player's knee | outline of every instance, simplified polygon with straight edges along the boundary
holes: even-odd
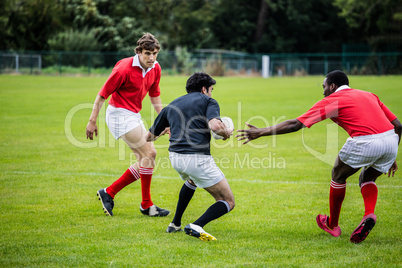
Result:
[[[229,203],[230,211],[232,211],[234,209],[235,205],[234,199],[232,202],[227,202]]]
[[[332,180],[333,181],[336,183],[341,184],[345,184],[346,182],[346,178],[338,177],[334,177],[333,175]]]
[[[157,152],[155,148],[150,148],[152,149],[147,150],[144,155],[143,157],[146,158],[151,159],[155,159],[157,154]]]
[[[154,148],[150,150],[150,157],[154,159],[156,158],[157,152],[155,148]]]
[[[231,198],[225,201],[228,203],[230,210],[231,211],[234,209],[235,205],[235,203],[234,198]]]
[[[336,182],[337,183],[342,184],[346,183],[346,181],[347,177],[342,175],[335,171],[337,170],[333,169],[332,172],[332,181]]]

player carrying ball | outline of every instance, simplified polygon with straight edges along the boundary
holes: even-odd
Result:
[[[221,120],[219,104],[212,96],[213,87],[217,82],[206,73],[199,72],[194,74],[187,80],[186,87],[187,94],[176,99],[161,111],[147,134],[147,141],[153,141],[165,133],[165,129],[169,126],[171,131],[169,151],[169,157],[174,168],[185,182],[181,189],[174,218],[167,228],[167,233],[173,233],[181,231],[181,219],[197,187],[203,188],[213,196],[216,201],[195,221],[185,226],[184,230],[186,234],[196,237],[204,241],[217,240],[203,229],[205,225],[231,211],[235,205],[234,197],[227,180],[222,172],[217,166],[210,152],[211,130],[223,137],[224,141],[232,135],[233,129],[228,129]]]

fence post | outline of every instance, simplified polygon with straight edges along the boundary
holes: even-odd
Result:
[[[19,56],[20,55],[16,54],[16,59],[15,57],[16,65],[16,73],[19,73]]]
[[[268,55],[263,55],[262,58],[262,74],[263,78],[267,78],[269,77],[270,63],[270,59]]]

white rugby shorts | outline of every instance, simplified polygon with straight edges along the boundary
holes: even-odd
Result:
[[[383,173],[387,173],[394,162],[396,158],[398,150],[398,136],[393,129],[386,132],[378,134],[354,137],[353,138],[349,137],[339,153],[340,160],[353,168],[372,167],[378,171]]]
[[[211,155],[189,154],[180,154],[173,152],[169,152],[169,156],[171,163],[173,167],[179,174],[182,180],[186,181],[191,179],[197,187],[203,188],[207,188],[216,184],[220,182],[224,177],[224,175],[215,162]]]
[[[135,113],[129,110],[122,108],[117,108],[109,104],[106,111],[106,123],[109,129],[116,140],[136,127],[141,126],[145,130],[144,124],[139,113]]]

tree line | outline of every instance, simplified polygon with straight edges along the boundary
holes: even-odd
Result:
[[[173,50],[178,47],[186,48],[190,51],[198,49],[215,48],[253,53],[291,53],[342,52],[342,44],[368,44],[373,51],[402,51],[402,0],[396,0],[253,0],[242,1],[238,0],[2,0],[0,4],[0,50],[63,51],[133,51],[137,39],[145,32],[151,32],[156,36],[165,50]]]

